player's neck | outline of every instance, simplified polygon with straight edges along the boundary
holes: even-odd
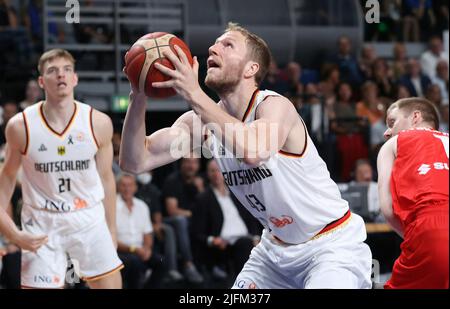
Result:
[[[221,101],[227,112],[234,117],[240,120],[243,118],[246,111],[248,107],[249,102],[251,99],[254,92],[257,88],[255,87],[250,88],[246,87],[238,88],[234,90],[235,91],[226,94],[220,95]]]
[[[74,100],[73,97],[68,97],[61,100],[57,100],[47,97],[43,104],[43,112],[45,117],[47,121],[51,123],[64,125],[72,118],[75,108]]]

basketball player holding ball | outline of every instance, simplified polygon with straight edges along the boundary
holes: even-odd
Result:
[[[75,61],[70,53],[61,49],[54,49],[46,52],[40,58],[38,68],[40,75],[38,81],[40,86],[45,92],[45,100],[29,107],[9,121],[6,128],[7,147],[5,162],[0,174],[0,206],[7,205],[12,195],[19,166],[23,167],[23,178],[22,182],[23,204],[21,216],[23,231],[19,231],[4,210],[0,211],[0,231],[14,243],[23,248],[22,255],[21,284],[23,288],[61,288],[65,285],[67,262],[67,254],[79,263],[80,274],[91,288],[122,288],[121,276],[119,271],[123,266],[116,252],[115,236],[116,232],[115,223],[116,192],[112,166],[113,151],[112,146],[112,124],[109,117],[87,105],[74,100],[74,89],[79,81],[74,69]]]
[[[265,227],[260,243],[254,249],[232,288],[371,288],[371,251],[364,242],[366,235],[364,223],[361,217],[350,212],[347,202],[342,199],[337,186],[331,179],[325,163],[319,156],[302,120],[288,99],[272,91],[257,89],[267,71],[270,60],[270,52],[266,43],[259,37],[240,26],[230,23],[225,31],[209,49],[208,68],[205,84],[216,92],[220,99],[217,104],[203,92],[198,82],[198,60],[194,57],[192,65],[186,52],[177,46],[160,50],[161,55],[170,61],[173,68],[157,63],[153,66],[167,77],[166,81],[151,83],[154,89],[173,89],[189,103],[193,110],[184,114],[170,127],[159,130],[149,136],[145,136],[146,91],[138,85],[136,76],[129,76],[131,83],[130,103],[124,123],[120,159],[121,167],[129,172],[140,173],[174,161],[192,151],[187,145],[193,145],[194,123],[215,124],[215,130],[210,130],[205,142],[218,163],[229,188],[241,202]],[[232,128],[229,134],[223,134],[225,127]],[[175,153],[172,149],[185,149]],[[277,130],[268,130],[272,126]]]

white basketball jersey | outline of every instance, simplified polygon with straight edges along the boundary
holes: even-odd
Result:
[[[96,166],[95,155],[98,149],[92,126],[92,107],[79,102],[75,102],[75,111],[66,128],[60,133],[53,130],[46,120],[43,113],[43,101],[25,109],[23,115],[27,133],[27,145],[22,158],[23,173],[22,188],[24,205],[51,211],[64,212],[73,211],[94,206],[101,202],[104,197],[104,190]]]
[[[342,199],[338,187],[330,177],[326,165],[319,155],[308,134],[303,154],[292,154],[282,151],[276,154],[259,167],[253,168],[244,163],[242,159],[236,159],[232,153],[222,145],[221,141],[214,135],[211,145],[211,151],[219,165],[228,186],[243,205],[274,235],[285,242],[295,244],[301,243],[310,239],[323,229],[326,225],[342,217],[349,209],[348,203]],[[254,121],[256,108],[263,101],[266,96],[280,96],[276,93],[267,90],[254,92],[242,122],[248,123]]]

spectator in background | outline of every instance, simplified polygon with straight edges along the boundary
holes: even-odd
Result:
[[[336,64],[338,66],[341,80],[350,83],[354,87],[358,87],[363,81],[363,77],[359,69],[358,63],[356,59],[352,54],[352,47],[350,39],[346,36],[341,36],[338,40],[338,52],[329,59],[329,62]]]
[[[0,146],[4,144],[6,142],[5,135],[5,130],[7,122],[16,114],[19,112],[17,104],[13,101],[6,101],[3,105],[2,122],[1,120],[0,131]]]
[[[200,163],[198,158],[194,158],[192,154],[192,156],[180,159],[180,171],[172,174],[167,177],[163,187],[162,193],[166,214],[164,222],[172,226],[175,230],[177,241],[177,245],[184,269],[183,273],[187,280],[192,283],[198,284],[203,282],[203,278],[197,269],[193,262],[193,257],[191,248],[190,227],[190,221],[197,194],[204,190],[203,180],[198,174]]]
[[[18,22],[17,13],[13,6],[11,5],[10,0],[0,0],[0,32],[6,29],[16,29],[18,26]]]
[[[144,276],[147,269],[152,268],[150,280],[147,287],[160,287],[164,273],[163,257],[153,251],[153,229],[150,220],[150,215],[148,206],[141,200],[135,197],[137,189],[135,178],[133,175],[123,174],[118,176],[118,183],[117,188],[119,194],[117,198],[117,213],[116,217],[117,225],[118,253],[126,268],[122,269],[124,287],[132,289],[141,288],[145,285]]]
[[[305,86],[304,103],[298,111],[304,120],[313,141],[318,142],[323,141],[323,133],[328,131],[328,113],[322,108],[321,95],[318,90],[317,85],[310,83]]]
[[[26,14],[24,14],[24,23],[33,42],[36,50],[39,52],[41,52],[43,48],[42,42],[43,44],[43,20],[42,15],[44,10],[43,7],[43,0],[29,0],[28,5],[26,9]],[[62,28],[58,26],[55,22],[48,22],[48,29],[49,41],[53,43],[63,43],[65,39],[65,34]],[[52,16],[54,14],[48,10],[48,16]]]
[[[376,52],[372,45],[364,45],[361,51],[361,57],[359,60],[359,68],[362,73],[363,74],[365,79],[368,79],[372,77],[372,67],[373,63],[377,58]]]
[[[436,16],[436,26],[433,32],[437,35],[441,35],[444,31],[449,29],[449,11],[448,0],[433,0],[433,10]]]
[[[153,172],[149,171],[136,176],[138,188],[136,196],[144,201],[148,206],[150,211],[154,234],[154,246],[155,252],[160,252],[165,257],[167,270],[168,279],[174,281],[178,281],[184,278],[177,270],[177,259],[176,238],[174,229],[169,225],[163,222],[161,199],[161,192],[152,182],[153,176]]]
[[[420,63],[422,70],[422,72],[426,75],[432,80],[436,75],[437,70],[436,69],[438,63],[443,60],[448,64],[449,58],[446,52],[444,51],[443,46],[442,39],[437,36],[433,36],[429,41],[429,49],[422,54],[420,59]]]
[[[288,87],[287,83],[281,76],[279,68],[275,59],[273,58],[272,57],[271,62],[265,79],[261,84],[260,89],[269,89],[283,95],[288,92]]]
[[[400,78],[399,82],[406,87],[412,96],[417,97],[423,97],[427,88],[431,83],[430,78],[425,75],[421,72],[421,68],[419,63],[415,58],[410,58],[407,65],[407,73]]]
[[[439,86],[434,84],[430,84],[427,89],[425,97],[427,99],[435,105],[438,111],[443,104],[442,101],[442,98]]]
[[[393,92],[393,82],[391,76],[392,72],[390,71],[388,66],[385,60],[381,58],[377,58],[373,63],[372,68],[372,75],[371,80],[376,83],[379,90],[379,95],[381,99],[389,101],[392,96]]]
[[[377,153],[379,148],[383,144],[384,140],[384,132],[386,129],[385,122],[384,124],[386,107],[382,100],[378,96],[378,88],[376,84],[371,81],[367,81],[362,85],[361,89],[362,97],[362,101],[358,102],[356,106],[356,112],[358,116],[364,118],[368,119],[370,126],[370,148],[371,152]]]
[[[370,214],[370,218],[366,218],[371,221],[378,222],[384,222],[384,218],[380,212],[377,182],[374,181],[373,173],[373,169],[368,159],[360,159],[356,161],[354,171],[354,179],[353,183],[360,184],[364,184],[368,186],[368,207]]]
[[[337,86],[341,83],[341,75],[338,67],[334,64],[327,63],[322,68],[322,81],[318,85],[318,92],[323,96],[326,101],[332,100],[334,101],[335,99]]]
[[[395,88],[395,94],[394,98],[397,100],[404,98],[412,97],[407,87],[401,84],[397,84]]]
[[[28,64],[30,60],[30,43],[25,30],[21,27],[19,27],[17,12],[10,0],[0,0],[0,53],[2,60],[0,63],[0,69],[4,62],[13,66],[22,66]]]
[[[440,107],[440,118],[441,118],[439,130],[440,131],[444,132],[449,133],[449,105],[445,105]]]
[[[367,158],[368,154],[368,150],[367,141],[364,140],[366,128],[368,128],[368,123],[357,116],[354,103],[351,101],[352,95],[352,89],[348,83],[342,83],[339,87],[337,103],[329,110],[330,126],[330,131],[336,135],[336,147],[339,155],[340,177],[340,181],[345,182],[350,181],[350,174],[357,159],[363,158]]]
[[[21,110],[23,110],[27,107],[39,101],[42,97],[42,91],[37,81],[33,79],[34,80],[29,80],[26,86],[25,95],[25,99],[19,103],[19,106]]]
[[[228,262],[231,262],[233,268],[228,270],[233,272],[232,276],[234,281],[235,277],[242,269],[249,256],[252,249],[259,241],[262,230],[260,225],[229,191],[226,185],[222,174],[216,161],[211,159],[207,164],[207,175],[210,185],[203,193],[199,194],[197,206],[193,213],[193,233],[197,245],[201,253],[200,259],[203,261],[213,276],[219,279],[225,279]]]
[[[119,158],[121,139],[121,134],[120,132],[114,131],[112,139],[113,153],[113,160],[112,167],[114,175],[117,176],[121,173],[121,170],[119,164]]]
[[[295,62],[296,61],[292,61],[287,64],[285,72],[288,86],[287,92],[283,94],[283,93],[280,94],[285,95],[292,100],[301,97],[303,93],[303,85],[301,82],[302,69],[299,63]]]
[[[408,60],[407,57],[407,51],[405,46],[404,43],[400,43],[398,42],[394,44],[393,51],[393,60],[390,66],[391,66],[393,76],[392,76],[394,80],[397,80],[406,73],[406,68]]]
[[[441,93],[442,101],[443,105],[448,105],[449,103],[449,63],[444,60],[442,60],[438,62],[436,69],[436,75],[432,81],[434,85],[435,83],[439,88]]]
[[[436,20],[432,8],[432,0],[402,0],[403,34],[403,41],[411,41],[418,42],[421,38],[421,29],[426,31],[422,34],[423,38],[430,34],[425,30],[427,29],[431,29],[434,27]]]

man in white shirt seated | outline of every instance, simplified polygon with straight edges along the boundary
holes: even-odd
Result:
[[[447,54],[444,50],[442,40],[439,36],[432,36],[429,41],[429,49],[422,54],[420,59],[420,63],[422,68],[423,73],[432,79],[436,76],[436,68],[439,61],[443,60],[448,63],[449,59]]]
[[[124,288],[136,289],[144,287],[155,288],[159,287],[165,272],[165,268],[163,264],[163,258],[158,254],[153,251],[153,229],[150,218],[150,214],[148,206],[141,200],[135,197],[137,186],[134,175],[125,174],[121,174],[118,178],[117,188],[119,193],[117,197],[117,212],[116,216],[117,226],[118,252],[120,258],[125,266],[122,271],[123,283]],[[152,269],[151,276],[148,282],[144,282],[146,271]]]

